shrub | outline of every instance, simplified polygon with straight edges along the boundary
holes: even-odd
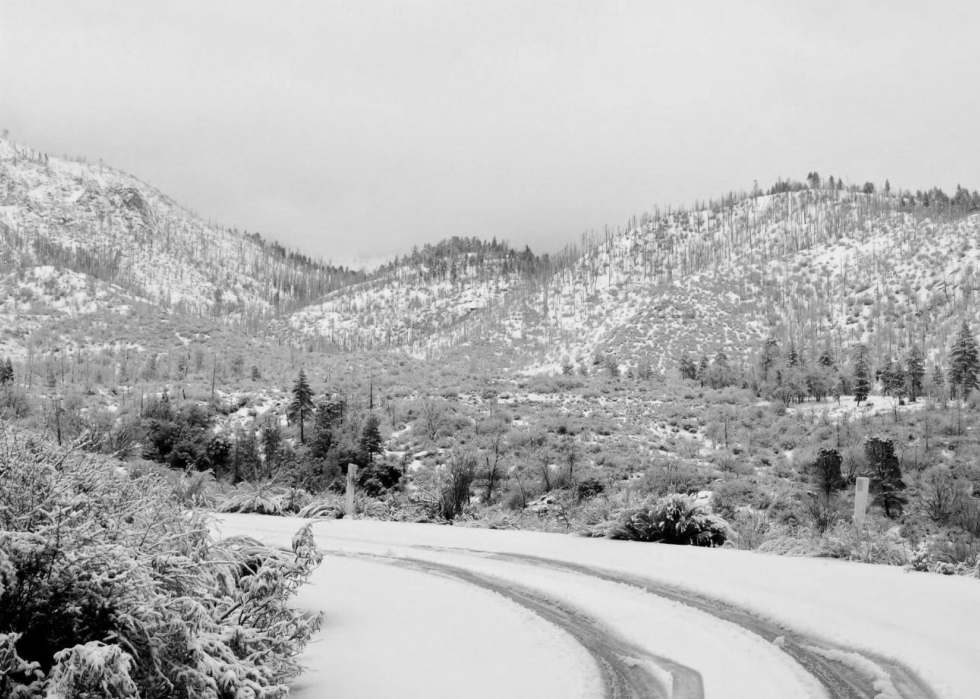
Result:
[[[909,561],[905,543],[894,528],[887,529],[872,521],[861,530],[846,522],[839,522],[826,531],[816,535],[805,529],[799,529],[781,536],[769,538],[759,546],[758,551],[781,555],[837,558],[875,564],[902,565]]]
[[[581,501],[593,498],[601,494],[605,491],[605,486],[602,481],[594,477],[588,477],[576,483],[575,488],[575,492],[577,500]]]
[[[285,682],[300,670],[295,657],[319,626],[320,618],[308,618],[287,605],[291,597],[319,562],[309,527],[300,532],[290,555],[241,538],[215,543],[208,536],[208,522],[199,515],[186,513],[172,496],[170,484],[156,473],[132,478],[101,457],[53,447],[30,437],[0,431],[0,670],[0,696],[39,697],[140,696],[146,699],[248,696],[277,699],[286,695]]]
[[[838,524],[847,520],[847,509],[848,501],[838,496],[832,496],[821,493],[808,493],[804,505],[804,509],[810,523],[820,534],[829,530]]]
[[[380,462],[370,464],[366,467],[358,470],[358,484],[369,497],[377,497],[384,492],[395,487],[403,474],[398,468],[388,463]]]
[[[721,483],[714,487],[711,499],[711,506],[713,511],[723,517],[729,519],[733,518],[738,510],[751,504],[756,494],[756,486],[746,480],[729,480]]]
[[[343,500],[340,496],[333,494],[322,494],[307,504],[298,511],[298,517],[317,519],[317,518],[334,519],[338,519],[344,516],[345,512],[345,504]]]
[[[650,465],[638,483],[639,492],[660,496],[676,493],[697,493],[705,483],[705,479],[700,475],[695,467],[683,462],[664,458],[661,462]]]
[[[610,538],[684,545],[707,546],[721,546],[733,534],[730,525],[722,518],[709,512],[705,506],[691,498],[675,494],[653,501],[649,501],[638,507],[625,509],[605,534]]]
[[[21,419],[29,416],[32,411],[32,404],[26,392],[20,389],[9,387],[4,387],[0,392],[0,419]]]
[[[765,513],[753,511],[740,511],[735,515],[732,525],[734,536],[731,541],[736,548],[744,550],[757,550],[767,539],[771,530],[769,519]]]
[[[257,483],[241,482],[227,493],[218,506],[219,512],[250,513],[272,515],[285,515],[297,513],[312,501],[313,497],[303,489],[284,485],[272,480],[267,480]]]

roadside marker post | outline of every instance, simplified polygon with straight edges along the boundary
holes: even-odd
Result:
[[[856,480],[855,497],[854,524],[859,527],[864,524],[868,500],[870,478],[864,477],[858,477]]]
[[[346,517],[353,517],[354,513],[354,492],[356,480],[357,467],[355,463],[348,463],[346,491]]]

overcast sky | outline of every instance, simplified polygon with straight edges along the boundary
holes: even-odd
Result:
[[[47,152],[98,158],[148,181],[205,217],[274,238],[314,256],[341,262],[370,260],[453,235],[495,236],[544,253],[660,205],[687,203],[789,176],[802,180],[810,170],[856,182],[890,180],[894,187],[980,188],[980,2],[620,2],[466,1],[164,2],[1,0],[0,5],[0,124],[15,139]]]

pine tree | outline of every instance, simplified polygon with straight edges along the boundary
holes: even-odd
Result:
[[[829,340],[825,344],[818,358],[818,364],[827,368],[831,368],[834,366],[832,349]]]
[[[871,386],[869,356],[869,351],[866,345],[862,344],[856,345],[853,356],[853,371],[855,399],[858,404],[867,399]]]
[[[315,434],[311,442],[311,453],[315,458],[326,459],[332,449],[336,447],[340,440],[338,435],[344,419],[346,405],[343,399],[337,397],[321,401],[316,407],[315,416]]]
[[[694,363],[689,354],[684,353],[680,359],[679,370],[681,377],[692,380],[696,380],[697,376],[697,365]]]
[[[795,345],[795,342],[791,341],[787,353],[787,367],[794,367],[798,366],[800,362],[800,358]]]
[[[278,463],[280,459],[282,440],[279,428],[278,420],[273,421],[271,419],[260,431],[261,441],[266,471],[268,475],[272,475],[272,470]]]
[[[368,464],[373,463],[374,456],[383,452],[382,439],[379,427],[379,418],[372,413],[368,415],[365,421],[358,444],[364,462]]]
[[[8,357],[4,360],[0,361],[0,386],[8,385],[14,383],[14,370],[10,358]]]
[[[956,389],[959,399],[966,399],[973,388],[977,386],[978,375],[980,375],[980,353],[977,341],[973,335],[966,321],[963,321],[960,331],[950,352],[949,358],[950,364],[949,377],[950,389]]]
[[[761,377],[763,381],[767,380],[769,371],[775,364],[779,356],[779,349],[777,339],[771,334],[765,342],[760,360],[760,369]]]
[[[314,411],[313,394],[303,370],[301,369],[292,390],[293,398],[287,408],[287,416],[290,422],[299,422],[301,443],[305,445],[305,422]]]
[[[897,362],[892,359],[881,374],[881,380],[885,394],[900,398],[904,394],[906,387],[906,376],[903,367]]]
[[[924,356],[922,350],[917,346],[912,346],[906,360],[905,373],[908,393],[911,402],[915,402],[918,396],[922,395],[922,382],[925,372]]]
[[[702,354],[699,363],[697,371],[697,377],[702,387],[704,386],[709,366],[709,361],[706,354]]]
[[[902,493],[907,487],[903,480],[899,460],[895,455],[892,441],[872,437],[865,442],[864,449],[866,458],[871,469],[871,491],[875,494],[874,503],[884,508],[887,517],[892,518],[894,513],[900,514],[904,505],[908,503],[908,498]]]
[[[841,470],[842,459],[838,450],[834,449],[822,448],[819,453],[817,458],[810,466],[811,477],[818,490],[826,497],[830,497],[833,493],[844,489],[846,485]]]

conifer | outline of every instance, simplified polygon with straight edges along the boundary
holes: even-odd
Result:
[[[908,393],[911,401],[914,402],[922,393],[922,381],[925,374],[925,368],[923,352],[918,346],[912,346],[906,360],[905,373]]]
[[[854,351],[853,362],[853,371],[855,399],[858,404],[867,399],[871,386],[869,356],[869,351],[866,345],[862,344],[857,345]]]
[[[305,436],[304,423],[314,411],[313,394],[303,370],[301,369],[292,390],[293,398],[287,408],[287,417],[292,422],[298,422],[300,429],[300,442],[305,445]]]
[[[838,449],[822,448],[815,461],[810,464],[811,476],[817,489],[828,499],[835,492],[843,490],[846,486],[841,470],[842,459]]]
[[[954,343],[949,356],[950,365],[949,376],[950,387],[955,388],[960,399],[966,399],[973,388],[977,387],[977,381],[980,374],[980,353],[977,341],[971,331],[967,322],[963,321],[960,331]]]
[[[779,355],[779,349],[777,340],[772,334],[766,340],[760,360],[760,371],[763,382],[768,379],[768,372],[775,364]]]
[[[372,413],[366,418],[359,441],[359,446],[362,457],[367,464],[372,463],[375,455],[382,453],[383,450],[378,417]]]
[[[14,383],[14,370],[10,358],[8,357],[4,360],[0,361],[0,386],[8,385]]]
[[[902,478],[900,463],[894,452],[894,446],[892,440],[883,440],[873,436],[865,442],[864,449],[866,458],[871,469],[871,489],[874,494],[874,503],[883,507],[887,517],[892,518],[894,514],[900,514],[904,505],[908,503],[908,498],[902,493],[907,487]]]
[[[834,365],[832,350],[829,340],[828,340],[820,354],[818,360],[818,364],[827,368],[832,368]]]

